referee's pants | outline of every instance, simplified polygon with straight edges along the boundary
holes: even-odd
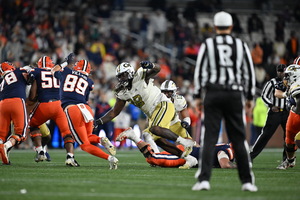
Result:
[[[270,109],[268,113],[268,114],[265,126],[263,128],[261,133],[258,137],[253,146],[250,155],[252,160],[258,156],[265,147],[266,146],[268,142],[274,134],[280,124],[283,130],[283,146],[284,144],[285,138],[285,134],[287,119],[289,115],[289,111],[285,110],[280,112],[274,112]],[[286,156],[285,149],[283,149],[283,162],[286,158]]]
[[[223,118],[225,121],[225,127],[229,139],[232,144],[237,164],[240,179],[242,183],[248,183],[246,182],[254,183],[254,175],[252,172],[250,165],[249,147],[246,138],[245,130],[246,124],[244,108],[244,100],[242,91],[208,89],[204,99],[204,128],[203,135],[201,135],[201,145],[202,147],[200,153],[199,169],[196,175],[199,181],[210,180],[214,156],[214,148],[219,136],[221,121]]]

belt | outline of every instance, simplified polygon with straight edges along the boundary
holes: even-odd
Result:
[[[208,84],[206,87],[207,89],[218,90],[234,91],[243,91],[243,86],[235,84],[229,85],[213,84]]]

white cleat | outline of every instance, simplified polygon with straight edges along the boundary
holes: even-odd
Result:
[[[41,151],[38,153],[37,151],[35,158],[35,162],[41,162],[47,160],[47,158],[44,152],[45,151]]]
[[[5,165],[10,165],[9,157],[8,156],[8,152],[5,146],[5,144],[0,144],[0,156],[2,160],[2,163]]]
[[[288,168],[293,168],[296,164],[296,158],[294,158],[293,162],[289,162],[288,159],[284,160],[279,166],[278,165],[276,169],[285,170]]]
[[[194,157],[190,155],[189,155],[184,158],[186,161],[187,162],[183,165],[178,168],[180,169],[189,169],[197,165],[198,164],[198,160]]]
[[[117,168],[118,163],[118,159],[116,157],[112,156],[111,155],[108,159],[110,168],[110,170],[116,170]]]
[[[192,152],[194,144],[195,144],[193,140],[189,139],[183,139],[185,140],[180,143],[184,146],[184,150],[183,153],[181,157],[183,158],[187,156]]]
[[[67,160],[66,158],[65,164],[68,166],[75,167],[79,167],[80,166],[79,163],[75,160],[74,156],[72,157],[69,155],[67,155]]]
[[[117,138],[116,137],[116,141],[122,141],[126,139],[134,140],[136,137],[134,130],[130,127],[126,129],[126,130],[119,134]]]
[[[249,183],[245,183],[242,185],[242,189],[240,190],[244,191],[257,192],[258,190],[258,188],[253,184]]]
[[[109,153],[109,154],[113,156],[116,155],[116,150],[115,146],[111,143],[107,137],[101,137],[101,143],[106,149]]]
[[[192,188],[193,191],[210,190],[210,183],[207,181],[203,181],[199,182],[199,181],[196,183],[195,184]]]

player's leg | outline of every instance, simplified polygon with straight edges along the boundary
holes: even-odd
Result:
[[[177,135],[169,129],[170,127],[170,123],[175,113],[175,109],[173,104],[168,102],[161,102],[155,109],[149,121],[149,127],[150,132],[157,136],[165,138],[170,140],[175,141],[181,144],[185,147],[185,150],[181,156],[182,157],[189,155],[192,150],[194,143],[192,140],[182,138],[182,137]]]
[[[80,110],[79,110],[77,106],[71,106],[67,108],[66,107],[65,111],[68,121],[70,129],[74,138],[79,145],[82,150],[85,151],[90,154],[104,159],[109,161],[110,162],[110,168],[115,169],[117,168],[117,159],[113,156],[109,155],[103,151],[99,148],[91,144],[89,140],[87,131],[86,124]],[[91,127],[89,128],[91,132],[92,128],[92,124],[90,124]],[[112,167],[111,163],[114,163]]]
[[[68,121],[66,116],[60,105],[59,101],[51,103],[55,106],[56,110],[56,113],[52,116],[52,120],[55,122],[59,129],[64,142],[64,147],[66,150],[67,156],[66,154],[66,159],[65,164],[68,166],[78,167],[80,166],[78,162],[75,160],[74,151],[74,141],[75,143],[73,136],[69,127]]]
[[[51,159],[50,154],[49,154],[47,149],[47,145],[51,140],[51,134],[49,129],[46,123],[43,123],[40,127],[40,132],[42,135],[42,144],[43,150],[45,153],[46,157],[46,161],[51,161]]]

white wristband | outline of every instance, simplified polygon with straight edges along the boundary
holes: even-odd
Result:
[[[190,125],[191,124],[191,120],[190,117],[186,117],[181,121],[184,121],[188,123]]]
[[[286,98],[287,96],[286,92],[285,92],[282,94],[283,98]]]
[[[68,64],[66,61],[60,64],[60,65],[62,69],[66,67]]]

